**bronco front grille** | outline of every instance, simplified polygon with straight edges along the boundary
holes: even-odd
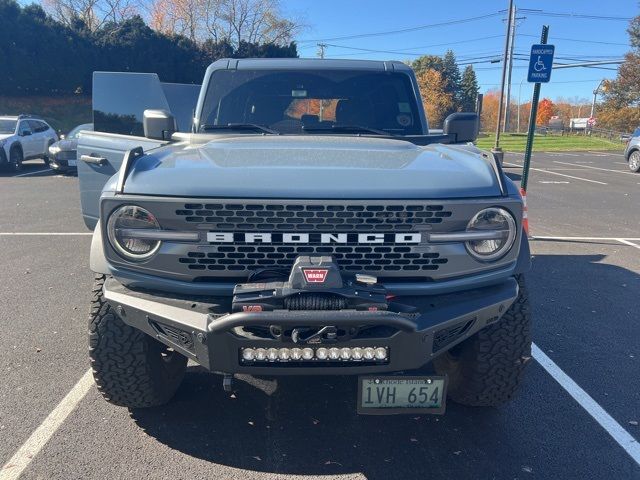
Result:
[[[440,265],[447,263],[447,258],[441,258],[440,253],[418,253],[408,246],[356,246],[343,244],[339,246],[315,245],[275,245],[271,246],[255,245],[228,245],[207,247],[207,251],[193,251],[179,258],[179,263],[186,264],[189,270],[212,271],[248,271],[264,268],[290,269],[298,255],[333,255],[342,270],[353,271],[396,272],[421,272],[437,270]]]
[[[451,217],[452,213],[441,205],[396,205],[374,204],[361,205],[353,204],[308,204],[298,203],[276,204],[213,203],[213,204],[187,203],[174,212],[188,223],[206,224],[213,229],[232,231],[335,231],[350,232],[387,231],[400,232],[414,230],[416,226],[442,223],[444,219]]]

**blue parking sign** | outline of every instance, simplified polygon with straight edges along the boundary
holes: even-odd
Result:
[[[534,83],[545,83],[550,81],[555,47],[554,45],[536,44],[531,46],[531,51],[527,82]]]

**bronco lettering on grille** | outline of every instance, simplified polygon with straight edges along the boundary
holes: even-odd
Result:
[[[249,233],[215,232],[209,231],[207,235],[207,242],[212,243],[247,243],[252,244],[256,243],[269,244],[273,243],[282,244],[419,244],[422,240],[422,233],[363,233],[359,234],[353,233],[339,233],[335,234],[323,233],[275,233],[261,232]]]

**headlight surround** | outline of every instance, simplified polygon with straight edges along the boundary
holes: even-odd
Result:
[[[119,255],[125,259],[131,261],[142,261],[147,259],[154,255],[160,247],[161,241],[153,239],[138,238],[126,234],[126,229],[151,229],[158,230],[160,226],[154,215],[147,210],[141,207],[133,205],[125,205],[114,211],[110,216],[107,225],[107,232],[110,243]]]
[[[497,260],[503,257],[512,247],[516,238],[517,230],[517,224],[513,216],[506,209],[495,207],[491,207],[482,210],[474,216],[467,226],[467,231],[472,232],[497,232],[501,234],[499,239],[479,240],[474,240],[465,242],[467,250],[475,259],[485,262],[489,262]]]

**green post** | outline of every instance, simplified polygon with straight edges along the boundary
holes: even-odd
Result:
[[[528,182],[528,178],[535,131],[538,106],[541,84],[535,82],[534,87],[530,116],[527,140],[526,144],[523,167],[523,171],[521,179],[521,188],[526,192]],[[541,44],[547,44],[549,27],[545,25],[542,30],[541,40]]]

